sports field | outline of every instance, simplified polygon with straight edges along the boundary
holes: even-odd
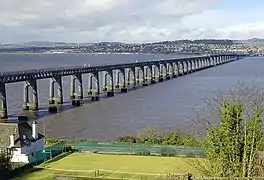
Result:
[[[174,157],[164,157],[142,156],[116,155],[106,155],[87,153],[74,153],[56,161],[44,163],[37,167],[38,171],[22,176],[16,179],[37,180],[41,180],[52,179],[55,177],[91,177],[115,179],[159,179],[173,173],[176,175],[185,175],[189,172],[196,172],[189,164],[190,159],[186,158]]]

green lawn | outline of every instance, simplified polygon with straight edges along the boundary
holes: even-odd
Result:
[[[107,155],[84,153],[75,153],[56,161],[51,162],[47,162],[40,165],[41,169],[40,170],[18,178],[19,179],[36,180],[40,180],[51,179],[57,175],[61,176],[84,177],[95,177],[95,171],[99,170],[99,175],[96,175],[96,177],[109,178],[115,178],[122,179],[120,178],[139,179],[157,179],[162,173],[165,178],[165,174],[172,173],[179,174],[183,175],[189,172],[197,172],[187,163],[191,160],[187,158],[173,157],[164,157],[142,156],[116,155]]]

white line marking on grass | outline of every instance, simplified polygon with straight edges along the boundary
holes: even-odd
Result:
[[[113,174],[114,176],[117,172],[121,172],[119,170],[123,169],[121,168],[125,166],[123,165],[128,163],[124,163],[124,164],[120,166],[121,167],[116,170],[108,171],[109,172],[114,172],[108,176],[107,177],[107,178],[114,177]],[[102,175],[102,177],[103,177],[103,176]]]
[[[133,176],[132,175],[132,179],[135,179],[133,178],[140,174],[142,177],[142,170],[143,172],[142,168],[138,173]]]
[[[51,163],[48,165],[45,167],[49,167],[59,163],[60,161],[65,160],[65,158],[72,156],[74,154],[69,154],[69,155],[58,160],[56,160],[56,161],[52,163],[49,162],[56,158],[58,157],[55,157],[51,159],[50,159],[43,163],[44,166],[45,164],[45,163]]]
[[[48,167],[35,166],[34,168],[39,169],[43,169],[50,170],[59,171],[74,172],[94,172],[94,170],[81,170],[67,169],[54,168]]]
[[[33,168],[39,169],[43,169],[56,171],[60,171],[75,172],[86,172],[88,173],[95,172],[95,170],[82,170],[66,169],[54,168],[46,167],[36,166]],[[138,171],[137,173],[131,172],[119,171],[103,169],[98,169],[99,171],[104,172],[122,173],[125,174],[138,174]],[[140,173],[143,175],[151,175],[156,176],[161,175],[161,173],[157,174],[153,173]],[[183,175],[185,174],[172,173],[175,175]]]

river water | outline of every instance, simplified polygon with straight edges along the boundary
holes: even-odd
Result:
[[[206,98],[211,98],[217,95],[220,91],[224,91],[234,87],[238,84],[238,81],[243,81],[248,84],[253,82],[261,86],[264,85],[264,72],[262,67],[264,66],[264,58],[251,57],[220,66],[197,72],[168,81],[151,86],[131,91],[129,93],[117,95],[113,98],[108,98],[98,102],[92,103],[88,103],[80,107],[68,110],[57,114],[40,118],[40,129],[45,131],[45,135],[49,137],[95,139],[110,140],[123,135],[131,135],[148,126],[153,126],[163,131],[167,131],[173,129],[186,129],[191,131],[192,124],[192,120],[197,118],[197,115],[202,116],[206,107],[204,102]],[[143,61],[155,59],[181,57],[178,55],[102,55],[72,54],[52,55],[34,54],[20,55],[22,54],[10,55],[0,55],[0,72],[5,71],[68,66],[86,64],[100,64],[115,63],[132,62],[136,60]],[[8,100],[8,108],[9,114],[15,114],[19,112],[21,108],[22,98],[22,83],[7,84]],[[40,106],[47,106],[48,98],[48,80],[40,80],[38,84]],[[63,78],[64,96],[68,98],[69,92],[69,77]]]

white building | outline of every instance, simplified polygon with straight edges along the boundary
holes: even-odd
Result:
[[[44,148],[44,136],[38,133],[37,128],[37,122],[33,121],[31,125],[31,126],[26,122],[22,122],[18,124],[18,134],[16,135],[14,134],[10,135],[10,144],[9,148],[11,149],[12,156],[11,161],[13,162],[17,162],[30,163],[35,161],[35,153],[43,150]]]

